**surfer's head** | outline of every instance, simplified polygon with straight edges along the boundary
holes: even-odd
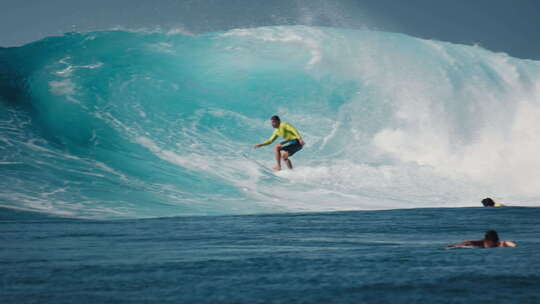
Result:
[[[278,128],[280,124],[280,120],[279,116],[275,115],[271,117],[271,121],[272,127],[277,128]]]
[[[484,206],[486,207],[490,206],[494,206],[495,204],[495,202],[490,198],[486,198],[481,201],[483,205]]]
[[[494,230],[490,230],[485,233],[484,241],[485,247],[497,247],[500,241],[497,232]]]

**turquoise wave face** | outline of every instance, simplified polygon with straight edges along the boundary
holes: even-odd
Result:
[[[315,211],[476,205],[485,196],[521,201],[539,198],[540,163],[537,159],[540,125],[535,121],[540,113],[540,62],[515,59],[478,48],[413,38],[404,35],[379,32],[295,26],[242,29],[196,36],[175,33],[110,31],[68,34],[49,38],[18,48],[0,49],[0,172],[0,202],[4,206],[82,217],[133,217],[249,213],[295,211]],[[270,174],[257,163],[273,166],[272,149],[250,150],[251,146],[268,138],[272,131],[268,118],[276,113],[299,129],[308,145],[293,158],[296,170]]]

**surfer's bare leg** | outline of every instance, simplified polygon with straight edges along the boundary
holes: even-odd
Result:
[[[273,168],[274,171],[278,171],[281,170],[281,151],[280,153],[281,146],[282,145],[278,144],[274,147],[275,153],[276,162],[277,164],[275,168]]]
[[[286,164],[288,168],[292,170],[293,168],[291,160],[289,158],[289,153],[287,151],[283,151],[282,155],[283,159]]]

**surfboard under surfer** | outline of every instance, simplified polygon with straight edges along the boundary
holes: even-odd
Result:
[[[305,143],[301,137],[297,129],[287,122],[281,122],[279,116],[275,115],[271,117],[271,125],[275,129],[271,137],[262,143],[254,146],[254,149],[271,144],[273,142],[279,137],[286,139],[274,147],[276,162],[276,167],[272,170],[277,171],[281,170],[281,159],[283,159],[289,169],[293,169],[293,165],[289,157],[293,156],[297,152],[302,149]]]

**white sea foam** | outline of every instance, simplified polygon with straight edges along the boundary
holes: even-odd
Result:
[[[221,35],[223,37],[247,37],[269,42],[287,43],[291,44],[300,45],[306,48],[311,55],[311,58],[307,64],[307,66],[312,66],[320,62],[322,56],[320,46],[320,37],[322,33],[316,29],[307,27],[299,27],[305,31],[291,30],[287,30],[286,28],[276,27],[271,28],[239,29],[229,31]]]
[[[75,94],[76,86],[71,80],[67,79],[66,80],[56,81],[50,81],[49,84],[51,93],[55,94],[56,95],[73,95]]]

